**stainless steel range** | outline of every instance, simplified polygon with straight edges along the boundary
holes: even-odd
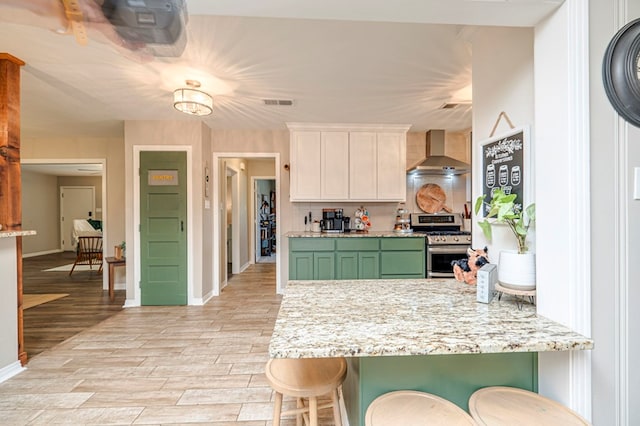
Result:
[[[460,214],[439,213],[435,214],[423,213],[415,213],[410,215],[411,227],[415,233],[425,233],[427,278],[437,278],[442,277],[447,278],[454,277],[451,262],[467,257],[467,249],[471,247],[471,232],[461,231],[462,223]]]

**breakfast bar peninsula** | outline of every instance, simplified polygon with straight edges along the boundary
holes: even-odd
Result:
[[[363,425],[366,408],[377,396],[393,390],[412,389],[433,393],[451,401],[467,411],[467,399],[477,389],[487,386],[502,385],[537,391],[537,352],[549,351],[587,350],[593,348],[593,341],[557,323],[536,314],[535,306],[526,304],[520,310],[515,300],[506,295],[487,304],[476,302],[476,288],[448,279],[417,279],[383,280],[289,281],[283,299],[269,347],[270,357],[277,358],[347,357],[348,375],[342,389],[350,425]]]

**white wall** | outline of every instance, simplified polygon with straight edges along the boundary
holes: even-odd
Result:
[[[18,361],[17,328],[17,274],[16,265],[17,261],[16,248],[16,240],[13,236],[6,238],[0,238],[0,271],[3,271],[0,280],[0,292],[2,296],[0,300],[0,338],[1,345],[0,346],[0,382],[15,373],[16,365]]]
[[[592,356],[593,421],[594,425],[640,425],[640,367],[636,360],[640,359],[640,310],[635,307],[640,293],[635,267],[639,261],[640,243],[640,201],[632,199],[632,184],[633,168],[640,166],[640,130],[618,118],[605,95],[602,82],[602,59],[607,45],[618,29],[628,22],[640,17],[640,2],[629,0],[589,0],[590,22],[589,34],[590,110],[591,224],[592,330],[595,346]]]
[[[201,125],[202,156],[198,159],[200,164],[202,185],[208,185],[208,191],[202,190],[201,197],[203,201],[201,214],[203,219],[202,226],[202,258],[203,262],[202,275],[202,300],[204,304],[212,296],[213,288],[213,245],[215,242],[215,231],[213,228],[212,202],[213,190],[213,183],[212,166],[211,162],[212,154],[211,134],[208,127],[204,124]],[[205,171],[208,171],[208,183],[206,180]]]
[[[23,256],[31,254],[56,251],[60,249],[59,195],[57,177],[23,170],[21,174],[22,184],[22,229],[37,230],[37,235],[23,239]]]
[[[473,36],[472,44],[473,52],[473,137],[472,148],[477,154],[481,142],[491,136],[491,132],[501,112],[505,112],[515,126],[534,125],[533,82],[533,30],[526,28],[510,28],[489,27],[478,30]],[[517,249],[517,243],[507,226],[494,226],[492,242],[487,242],[479,228],[475,227],[473,233],[473,242],[476,247],[488,245],[490,261],[497,264],[499,251],[503,249]],[[472,203],[481,193],[481,157],[473,154]],[[496,130],[495,136],[511,130],[503,118]],[[535,174],[531,169],[528,174],[530,193],[535,186]],[[532,139],[524,149],[534,150],[536,143],[535,132],[532,132]],[[535,239],[529,237],[530,248],[535,252]]]

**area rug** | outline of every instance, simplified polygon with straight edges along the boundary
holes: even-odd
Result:
[[[49,302],[68,296],[70,294],[23,294],[23,309],[27,309]]]
[[[44,270],[46,272],[71,271],[72,267],[73,267],[73,263],[70,264],[61,266]],[[98,271],[100,266],[99,264],[95,265],[96,264],[92,265],[92,269],[89,268],[89,265],[77,265],[74,271],[90,271],[88,270]]]

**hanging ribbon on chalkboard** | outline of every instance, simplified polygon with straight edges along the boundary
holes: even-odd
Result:
[[[489,137],[493,137],[500,121],[503,117],[507,122],[512,130],[513,129],[516,128],[515,127],[512,122],[509,118],[506,112],[502,111],[499,115],[493,127]]]

